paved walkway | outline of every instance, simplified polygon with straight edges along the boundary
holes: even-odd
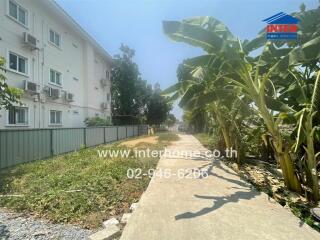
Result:
[[[320,234],[303,223],[288,210],[276,203],[265,194],[254,190],[251,186],[240,179],[236,173],[217,160],[212,162],[203,158],[193,159],[179,158],[162,158],[158,165],[158,169],[171,169],[171,178],[157,177],[153,178],[148,188],[141,198],[138,209],[133,214],[123,232],[121,240],[230,240],[265,240],[285,240],[320,239]],[[180,135],[181,140],[174,143],[170,148],[176,150],[207,150],[191,135]],[[181,178],[172,175],[180,169],[188,168],[207,169],[210,175],[206,178]]]

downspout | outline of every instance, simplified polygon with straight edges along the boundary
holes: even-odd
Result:
[[[36,66],[35,59],[33,56],[32,67],[32,78],[35,83],[35,78],[37,74],[37,77],[37,85],[39,85],[41,90],[41,88],[39,74],[39,67],[40,55],[39,53],[40,49],[36,49],[34,50],[38,52],[37,53],[35,57],[37,58],[37,73],[36,72],[35,68]],[[36,128],[37,124],[36,113],[37,105],[39,110],[38,128],[39,127],[40,129],[40,105],[40,92],[38,95],[37,93],[38,103],[36,102],[34,97],[33,96],[34,101],[33,106],[33,128]],[[33,35],[35,35],[36,29],[35,21],[36,23],[36,16],[33,12],[32,19],[32,28],[31,30]]]
[[[42,54],[41,71],[41,89],[45,88],[44,87],[44,20],[42,20],[42,49],[41,47]],[[40,124],[42,119],[42,123],[43,128],[45,127],[44,122],[45,124],[45,103],[42,103],[40,99],[40,101],[41,109],[39,109],[39,126]],[[42,110],[42,118],[41,117],[41,112]],[[39,60],[40,62],[40,58],[39,56]]]
[[[39,123],[39,128],[41,128],[40,122],[42,121],[40,121],[41,117],[40,119],[41,107],[41,93],[42,85],[40,83],[40,52],[39,52],[40,50],[41,49],[37,50],[38,55],[37,58],[38,58],[37,60],[38,64],[37,69],[38,67],[38,82],[40,86],[40,92],[38,96],[39,97],[38,101],[39,101],[38,105],[39,117],[38,121]]]
[[[36,118],[36,105],[35,104],[33,105],[34,109],[33,110],[34,114],[33,119],[34,117],[34,128],[36,128],[36,120],[35,122]]]

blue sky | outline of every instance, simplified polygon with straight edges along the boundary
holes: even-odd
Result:
[[[112,55],[117,54],[121,43],[125,43],[136,51],[135,61],[139,66],[142,77],[152,84],[158,82],[163,89],[176,82],[176,70],[178,65],[183,59],[199,55],[201,54],[201,50],[182,43],[176,43],[167,38],[163,33],[162,28],[162,20],[179,20],[195,16],[212,16],[224,22],[234,34],[242,39],[251,39],[255,37],[258,31],[262,29],[266,25],[261,20],[282,11],[288,13],[298,10],[301,3],[305,3],[308,9],[318,7],[318,0],[214,0],[55,0],[62,7],[92,36]],[[175,106],[173,113],[180,118],[182,114],[182,110]]]

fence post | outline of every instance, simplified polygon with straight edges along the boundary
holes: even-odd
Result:
[[[106,133],[106,128],[105,127],[103,128],[104,134],[104,144],[106,144],[106,135],[105,131]]]
[[[50,153],[52,157],[54,154],[53,141],[54,143],[53,138],[53,129],[50,129]]]
[[[1,130],[0,133],[0,154],[1,152],[1,147],[2,149],[1,140]],[[2,168],[2,164],[1,153],[0,156],[0,170]]]
[[[118,126],[116,126],[117,132],[117,142],[119,140],[118,133]]]
[[[126,130],[126,140],[128,138],[127,133],[127,125],[125,126]]]
[[[86,128],[84,128],[84,143],[85,149],[87,146],[87,137]]]

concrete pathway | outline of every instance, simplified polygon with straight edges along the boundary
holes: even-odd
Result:
[[[284,208],[266,195],[255,190],[248,184],[240,179],[238,175],[218,160],[212,161],[204,158],[192,159],[174,157],[176,158],[163,158],[159,161],[158,169],[171,169],[171,178],[159,177],[154,177],[140,201],[139,206],[130,219],[123,232],[121,240],[230,240],[265,240],[285,240],[320,239],[320,234],[303,223],[288,210]],[[170,146],[170,150],[206,150],[197,139],[189,135],[180,135],[181,139]],[[192,178],[173,176],[180,169],[206,169],[210,175],[206,178]]]

